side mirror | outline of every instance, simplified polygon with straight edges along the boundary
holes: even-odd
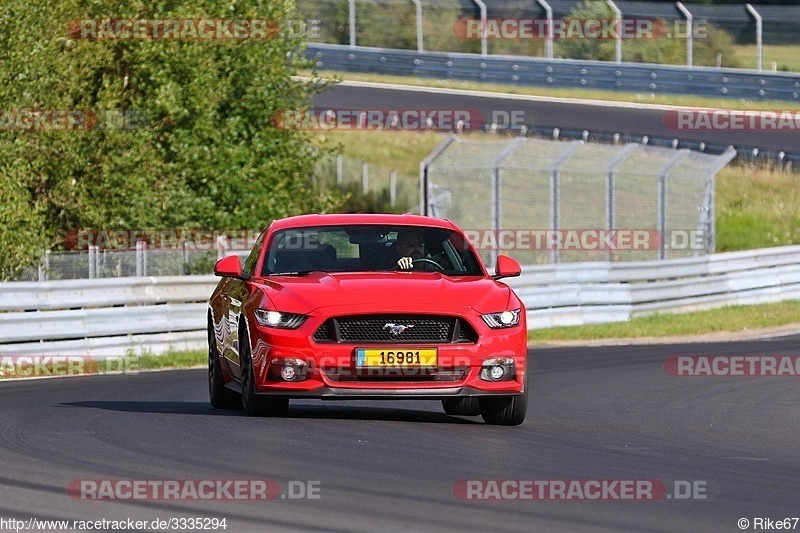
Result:
[[[215,265],[214,270],[214,275],[225,277],[230,277],[242,279],[249,279],[250,275],[244,275],[242,271],[241,261],[238,255],[232,255],[219,260]]]
[[[518,261],[506,255],[498,255],[495,271],[494,279],[499,279],[507,277],[513,277],[521,275],[521,267]]]

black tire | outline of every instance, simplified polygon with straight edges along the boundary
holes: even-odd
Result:
[[[499,425],[519,425],[525,420],[528,400],[528,385],[526,382],[523,394],[513,396],[489,398],[480,398],[479,402],[481,415],[486,424]]]
[[[445,413],[449,415],[468,416],[477,416],[481,414],[478,398],[463,397],[459,398],[451,398],[443,399],[442,403]]]
[[[268,416],[276,417],[287,415],[290,400],[285,397],[270,397],[256,394],[254,374],[249,337],[243,323],[240,327],[240,337],[239,342],[242,382],[242,406],[245,413],[249,416],[263,417]]]
[[[221,364],[214,334],[213,324],[209,318],[208,331],[208,369],[209,397],[211,405],[217,409],[231,409],[236,407],[240,404],[237,395],[232,391],[226,388],[224,379],[221,370]]]

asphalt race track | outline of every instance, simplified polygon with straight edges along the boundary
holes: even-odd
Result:
[[[725,344],[540,349],[532,352],[530,405],[526,422],[518,427],[487,427],[478,418],[445,416],[438,402],[293,402],[288,418],[248,418],[238,411],[216,411],[208,405],[205,369],[117,375],[0,382],[0,409],[2,413],[0,517],[83,520],[193,517],[226,518],[227,531],[619,531],[738,531],[737,519],[800,517],[800,391],[797,377],[673,377],[662,366],[670,355],[797,355],[798,337],[772,340]],[[255,501],[85,501],[66,495],[69,482],[88,479],[189,480],[210,479],[274,479],[287,497],[290,481],[319,482],[319,499]],[[670,491],[676,481],[700,482],[707,499],[644,501],[466,501],[455,497],[453,489],[459,480],[662,480]]]
[[[644,109],[640,107],[629,107],[613,102],[605,105],[514,98],[502,95],[490,96],[475,96],[445,93],[436,89],[428,89],[429,92],[339,84],[330,91],[313,97],[314,107],[353,110],[478,110],[486,120],[495,112],[522,112],[526,123],[530,126],[545,126],[566,129],[611,132],[700,141],[715,145],[756,146],[762,149],[800,153],[800,133],[796,130],[768,131],[718,130],[694,131],[669,129],[665,123],[666,109]],[[787,103],[785,110],[796,109]]]

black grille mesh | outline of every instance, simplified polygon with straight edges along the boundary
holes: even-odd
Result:
[[[477,342],[477,335],[473,328],[464,320],[457,317],[422,315],[380,315],[376,316],[355,316],[330,319],[318,328],[314,335],[314,340],[322,342],[373,343],[389,343],[393,344],[414,343],[426,343]],[[392,334],[392,325],[406,327],[403,331],[396,335]]]

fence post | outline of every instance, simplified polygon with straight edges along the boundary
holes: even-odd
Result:
[[[184,239],[183,244],[183,269],[184,275],[188,275],[190,273],[189,268],[189,259],[188,261],[189,253],[189,244],[187,239]]]
[[[428,189],[429,185],[428,174],[428,166],[449,146],[458,139],[452,132],[435,147],[423,160],[420,164],[420,215],[429,215],[429,206]]]
[[[390,206],[395,208],[396,202],[396,188],[397,172],[394,170],[390,170]]]
[[[480,0],[473,0],[478,6],[480,11],[481,23],[481,54],[483,57],[487,56],[487,10],[486,6],[484,2]]]
[[[606,220],[607,230],[614,230],[616,217],[615,192],[615,175],[616,167],[624,161],[630,153],[639,147],[638,143],[627,144],[607,165],[606,186]],[[607,260],[612,261],[612,252],[610,248],[607,251]]]
[[[659,260],[665,260],[667,235],[667,198],[668,194],[667,181],[669,172],[685,157],[691,152],[687,149],[682,149],[677,152],[661,170],[659,173],[657,226],[660,235]]]
[[[762,17],[751,4],[747,3],[746,6],[747,11],[752,15],[756,22],[757,58],[757,69],[760,73],[762,71],[763,47],[762,36],[763,38],[763,32]]]
[[[422,6],[420,0],[411,0],[416,7],[416,20],[417,42],[417,49],[418,53],[423,54],[423,40],[422,17]]]
[[[136,271],[136,276],[140,277],[144,276],[144,266],[143,249],[144,241],[137,241],[135,247]]]
[[[553,58],[553,12],[551,6],[544,0],[535,0],[545,9],[547,24],[547,32],[545,38],[545,54],[546,58],[552,60]]]
[[[686,18],[687,26],[687,43],[686,47],[687,61],[687,67],[693,67],[693,16],[689,10],[688,10],[681,1],[675,3],[677,7]]]
[[[349,44],[352,49],[356,46],[356,19],[355,0],[349,0]]]
[[[551,169],[550,180],[550,230],[557,231],[559,228],[559,194],[560,166],[585,142],[581,141],[573,141],[568,146],[555,160]],[[559,261],[559,250],[555,249],[550,249],[550,263],[556,263]],[[547,245],[550,246],[549,239],[546,239]]]
[[[499,237],[498,233],[501,227],[502,202],[500,172],[500,168],[503,162],[516,151],[520,144],[527,141],[527,137],[516,137],[499,153],[492,163],[491,224],[491,229],[495,238]],[[496,265],[498,250],[496,245],[491,251],[491,262]]]
[[[615,47],[615,63],[620,64],[622,60],[622,13],[613,0],[606,0],[607,5],[614,11],[617,22],[616,26]]]
[[[89,245],[88,250],[88,257],[87,255],[88,263],[88,275],[91,280],[97,277],[96,266],[96,259],[98,246],[94,245]]]

